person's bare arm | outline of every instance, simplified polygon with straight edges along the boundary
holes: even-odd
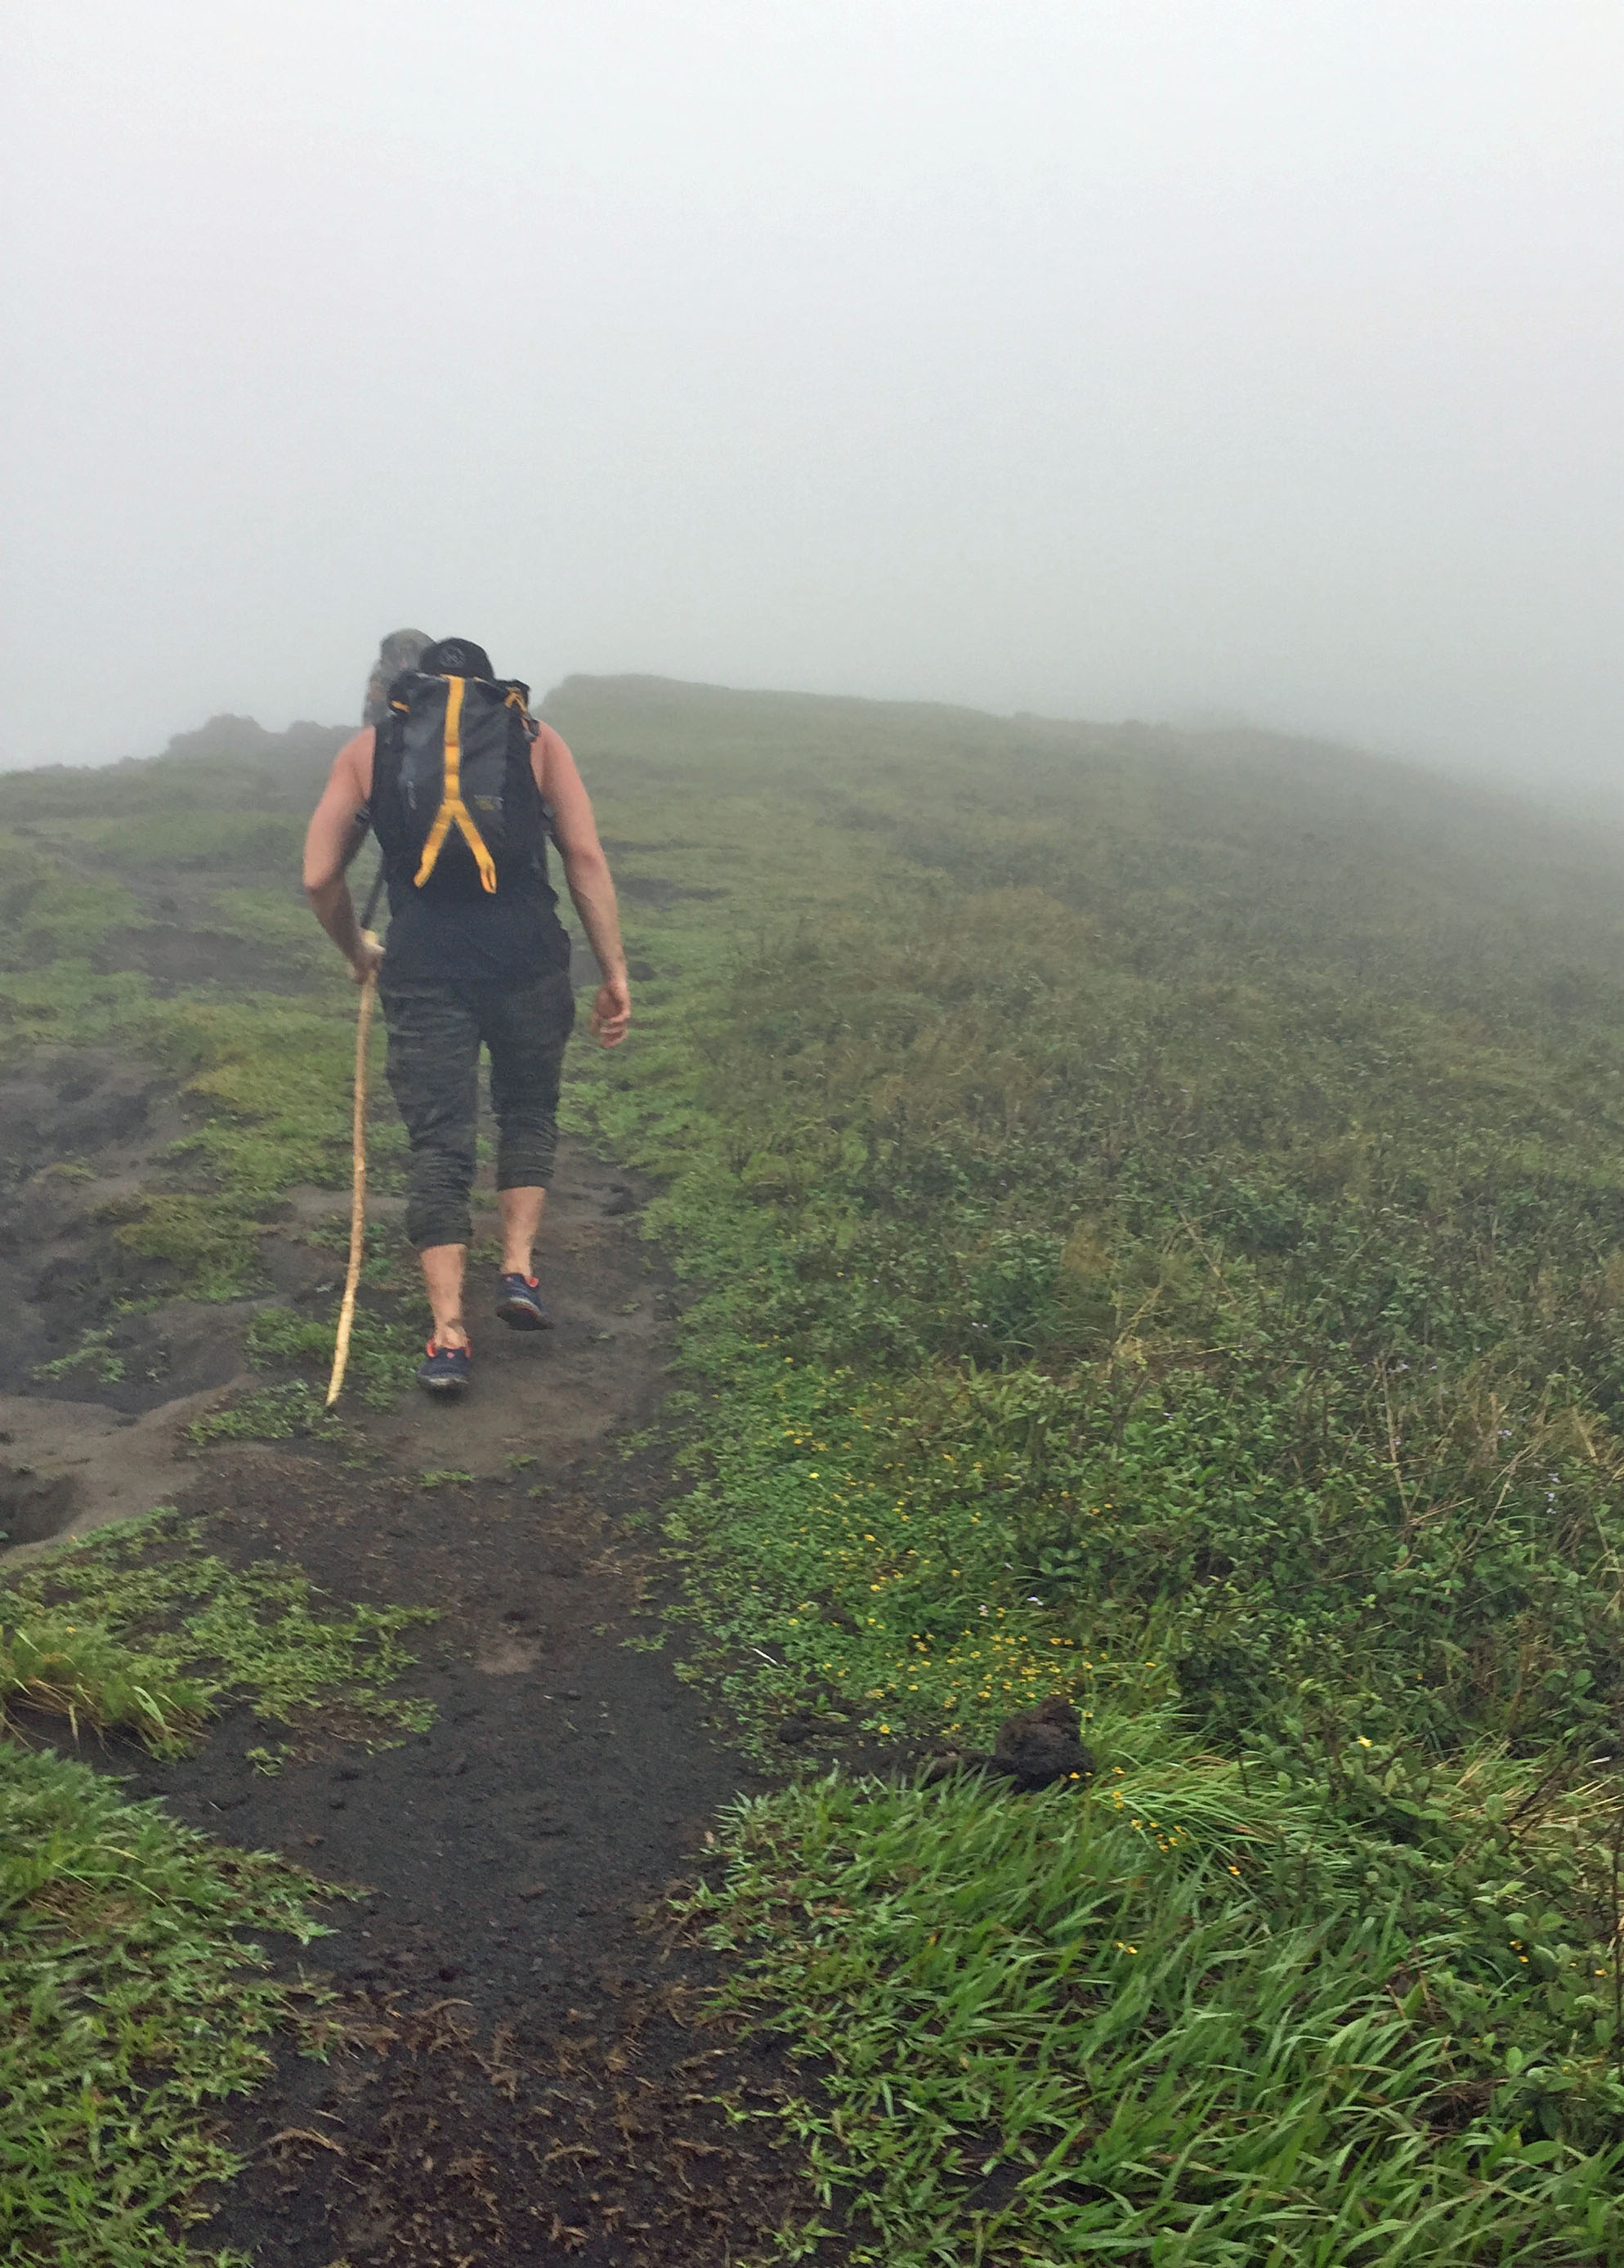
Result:
[[[537,780],[555,814],[555,833],[562,855],[566,882],[595,954],[602,978],[592,1011],[592,1028],[603,1047],[614,1047],[625,1037],[630,1019],[629,987],[613,880],[598,835],[590,800],[567,745],[552,728],[542,725],[532,754]]]
[[[349,961],[357,983],[375,973],[382,959],[382,947],[363,937],[345,878],[346,869],[361,847],[367,831],[364,811],[370,792],[374,733],[369,726],[354,736],[339,753],[328,781],[310,822],[304,851],[304,882],[308,898],[321,925]]]

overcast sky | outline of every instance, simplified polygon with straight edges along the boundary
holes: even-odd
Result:
[[[1116,718],[1223,712],[1498,767],[1613,769],[1624,719],[1624,7],[1578,0],[57,0],[10,15],[0,85],[6,289],[0,764],[144,753],[223,708],[282,723],[355,716],[378,634],[402,623],[482,638],[503,674],[626,671]]]

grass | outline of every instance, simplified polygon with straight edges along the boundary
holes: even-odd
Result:
[[[663,685],[574,681],[547,703],[582,760],[612,849],[638,983],[635,1045],[571,1058],[570,1123],[663,1182],[647,1220],[695,1295],[681,1325],[690,1488],[665,1520],[684,1584],[688,1657],[763,1752],[788,1713],[840,1742],[983,1743],[1010,1707],[1061,1689],[1084,1710],[1101,1771],[1081,1796],[806,1778],[731,1819],[726,1873],[692,1915],[733,1950],[736,1995],[821,2058],[799,2116],[826,2185],[868,2211],[874,2257],[890,2262],[1066,2261],[1576,2264],[1624,2257],[1612,2198],[1624,2134],[1624,1790],[1617,1769],[1624,1704],[1624,944],[1614,909],[1619,828],[1604,815],[1583,841],[1535,812],[1349,753],[1238,733],[1196,736]],[[224,1298],[256,1284],[259,1238],[295,1183],[342,1186],[353,998],[336,964],[299,963],[298,908],[272,878],[320,769],[315,741],[277,753],[239,721],[148,767],[0,782],[8,896],[0,1045],[120,1044],[171,1071],[193,1125],[114,1233],[130,1270]],[[312,987],[298,998],[158,992],[140,976],[96,973],[97,939],[158,914],[167,873]],[[254,1326],[296,1377],[228,1419],[273,1434],[315,1425],[322,1333],[290,1317]],[[384,1324],[358,1374],[386,1396],[397,1357]]]
[[[75,1735],[126,1731],[165,1756],[184,1751],[223,1706],[245,1702],[267,1734],[248,1753],[271,1772],[316,1736],[385,1744],[428,1722],[428,1705],[395,1689],[413,1659],[404,1639],[426,1612],[323,1602],[299,1568],[277,1559],[235,1568],[209,1548],[208,1525],[163,1515],[61,1549],[0,1587],[0,2248],[6,2258],[79,2268],[179,2268],[200,2261],[187,2232],[239,2163],[217,2128],[213,2106],[260,2083],[274,2030],[320,2048],[320,1992],[274,1974],[245,1932],[317,1936],[310,1878],[269,1856],[236,1852],[180,1829],[155,1804],[130,1806],[85,1765],[23,1745],[43,1716],[65,1719]],[[0,1055],[23,1060],[41,1044],[117,1048],[171,1074],[193,1122],[140,1195],[103,1216],[115,1257],[108,1296],[139,1301],[154,1287],[227,1300],[260,1288],[259,1240],[293,1184],[346,1185],[349,1166],[345,1109],[353,1046],[354,991],[307,938],[308,917],[276,876],[296,839],[322,749],[291,784],[274,740],[261,771],[207,750],[100,773],[15,775],[0,783],[0,815],[25,833],[0,834]],[[305,998],[224,996],[209,983],[165,995],[139,974],[97,966],[114,933],[172,919],[176,874],[213,889],[194,917],[262,947],[269,962],[309,975]],[[206,1436],[325,1430],[319,1399],[298,1377],[207,1422]],[[326,1368],[332,1333],[276,1308],[256,1318],[253,1354],[265,1365]],[[398,1387],[399,1333],[366,1311],[357,1320],[351,1368],[368,1400],[386,1404]],[[110,1325],[93,1324],[44,1377],[116,1379]],[[374,1149],[386,1186],[392,1130],[384,1126]]]
[[[278,737],[237,730],[245,720],[220,720],[163,758],[99,770],[14,773],[0,783],[0,1060],[21,1058],[42,1046],[107,1046],[147,1061],[176,1080],[191,1127],[158,1164],[154,1184],[105,1214],[126,1285],[225,1301],[265,1289],[258,1245],[288,1190],[301,1184],[342,1189],[349,1178],[348,1120],[333,1099],[347,1091],[353,1069],[355,989],[310,920],[297,884],[298,840],[335,736],[307,726]],[[188,890],[191,924],[231,934],[261,949],[268,970],[303,987],[297,998],[222,988],[202,963],[196,983],[170,992],[118,961],[124,934],[174,923],[176,884]],[[374,1187],[391,1188],[404,1148],[392,1116],[380,1112],[373,1147]]]
[[[182,1752],[204,1721],[229,1701],[245,1701],[265,1723],[304,1728],[317,1720],[347,1725],[364,1742],[378,1743],[430,1722],[430,1705],[389,1690],[415,1659],[401,1642],[408,1630],[437,1618],[431,1609],[360,1606],[325,1616],[314,1610],[317,1595],[302,1569],[280,1557],[236,1569],[207,1548],[209,1521],[159,1513],[70,1543],[0,1587],[0,1697],[67,1717],[78,1729],[129,1728],[161,1755]]]
[[[402,1641],[431,1611],[361,1606],[323,1613],[303,1571],[281,1558],[235,1569],[208,1548],[208,1522],[159,1513],[62,1547],[0,1588],[0,2080],[8,2107],[0,2123],[0,2246],[8,2260],[92,2268],[228,2268],[243,2256],[195,2252],[185,2232],[239,2164],[215,2125],[213,2105],[257,2086],[269,2067],[266,2038],[279,2029],[320,2052],[323,1991],[271,1969],[245,1931],[271,1931],[305,1944],[322,1933],[310,1901],[320,1886],[273,1855],[237,1852],[178,1826],[158,1803],[130,1805],[85,1764],[24,1745],[43,1716],[66,1719],[75,1735],[125,1730],[165,1756],[185,1752],[222,1707],[239,1702],[288,1737],[248,1749],[258,1768],[273,1773],[314,1735],[383,1746],[430,1722],[430,1705],[391,1690],[415,1660]]]
[[[621,870],[727,893],[640,909],[636,946],[662,975],[634,1056],[578,1065],[577,1121],[666,1180],[649,1222],[702,1293],[684,1321],[694,1487],[665,1522],[686,1582],[691,1670],[720,1687],[762,1753],[786,1713],[839,1739],[987,1741],[1003,1713],[1057,1688],[1082,1707],[1104,1784],[1085,1799],[800,1785],[740,1815],[703,1918],[741,1962],[737,1992],[817,2050],[836,2124],[817,2139],[824,2180],[872,2213],[876,2259],[1584,2261],[1618,2257],[1620,1781],[1624,1233],[1624,965],[1602,858],[1531,815],[1363,759],[1222,735],[1206,743],[833,703],[581,688],[559,713],[605,797]],[[1234,1789],[1274,1790],[1268,1874],[1235,1855]]]
[[[0,2127],[0,2250],[8,2260],[76,2268],[198,2268],[185,2231],[239,2164],[216,2126],[215,2106],[256,2086],[269,2068],[268,2036],[290,2029],[319,2051],[320,1993],[276,1977],[247,1932],[273,1932],[306,1945],[318,1934],[311,1878],[271,1855],[229,1852],[172,1822],[157,1803],[129,1804],[87,1767],[0,1740],[0,2083],[8,2108]],[[226,2268],[242,2257],[212,2251],[213,2268]]]
[[[1624,2233],[1616,2199],[1624,2090],[1593,2029],[1606,2001],[1580,1953],[1554,1968],[1572,2016],[1560,2047],[1532,2009],[1517,1954],[1468,1906],[1451,1914],[1395,1868],[1374,1886],[1304,1788],[1243,1784],[1233,1765],[1173,1751],[1088,1797],[992,1795],[975,1783],[925,1791],[830,1779],[741,1806],[733,1818],[724,1889],[694,1902],[711,1943],[746,1958],[731,1997],[821,2064],[824,2086],[790,2113],[827,2195],[846,2191],[871,2235],[855,2257],[899,2268],[951,2259],[1312,2264],[1312,2268],[1613,2257]]]
[[[62,1357],[33,1366],[33,1376],[42,1381],[57,1381],[72,1376],[77,1370],[87,1370],[103,1384],[116,1383],[123,1378],[126,1366],[123,1357],[110,1345],[116,1326],[108,1326],[85,1333],[79,1346]]]
[[[325,1395],[334,1350],[336,1322],[283,1308],[263,1308],[251,1322],[245,1337],[246,1352],[261,1369],[288,1366],[308,1373],[237,1397],[229,1406],[192,1421],[187,1437],[199,1448],[220,1440],[312,1438],[338,1441],[346,1438],[342,1422],[325,1409]],[[376,1410],[391,1410],[411,1382],[421,1352],[422,1340],[414,1324],[390,1319],[359,1305],[355,1311],[344,1390]],[[364,1268],[363,1281],[394,1283],[394,1263],[370,1260]]]

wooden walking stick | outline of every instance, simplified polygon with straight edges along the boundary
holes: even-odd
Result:
[[[377,988],[375,973],[370,972],[361,988],[353,1095],[352,1153],[352,1197],[349,1249],[345,1284],[335,1338],[334,1358],[325,1406],[331,1410],[340,1395],[345,1374],[358,1283],[364,1251],[366,1178],[366,1117],[369,1033]],[[369,945],[378,942],[371,927],[384,879],[381,860],[363,919],[363,937]]]

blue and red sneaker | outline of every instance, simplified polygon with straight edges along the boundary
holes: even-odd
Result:
[[[425,1390],[438,1394],[457,1394],[467,1388],[471,1374],[471,1344],[438,1346],[432,1339],[427,1344],[425,1359],[418,1366],[415,1374],[417,1381]]]
[[[554,1320],[539,1298],[539,1279],[517,1271],[502,1274],[496,1314],[512,1329],[533,1330],[552,1328]]]

